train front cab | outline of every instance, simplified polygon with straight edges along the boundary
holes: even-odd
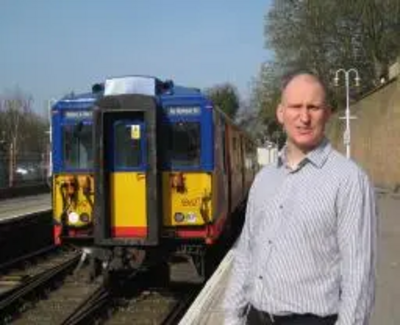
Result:
[[[59,100],[52,109],[52,148],[53,167],[52,176],[52,200],[54,223],[54,236],[56,244],[72,239],[80,239],[82,243],[92,240],[93,213],[94,197],[93,162],[92,127],[92,114],[91,109],[94,98],[90,97]]]
[[[156,102],[156,97],[141,95],[120,95],[105,97],[98,101],[95,110],[95,121],[96,167],[95,243],[111,252],[113,258],[118,255],[141,256],[143,251],[150,252],[154,247],[158,250],[169,249],[172,242],[177,245],[181,242],[195,242],[203,245],[209,237],[214,235],[211,230],[213,226],[213,204],[217,199],[216,194],[212,192],[213,183],[218,182],[213,177],[213,141],[212,108],[208,108],[208,113],[202,114],[202,105],[165,99],[164,103]],[[128,261],[123,257],[114,265],[127,263],[135,265],[135,261]],[[223,178],[218,181],[223,187]],[[125,252],[116,254],[116,250]],[[223,204],[223,196],[219,198]]]

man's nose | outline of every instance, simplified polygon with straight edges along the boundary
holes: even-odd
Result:
[[[309,110],[305,107],[306,108],[302,108],[300,114],[300,120],[304,123],[308,123],[310,120],[310,115]]]

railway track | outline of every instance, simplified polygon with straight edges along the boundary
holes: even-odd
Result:
[[[91,267],[81,259],[83,255],[80,250],[69,248],[55,250],[43,256],[37,256],[12,267],[0,277],[0,324],[39,324],[44,325],[49,324],[77,324],[83,315],[93,312],[93,306],[101,306],[102,301],[107,302],[108,292],[104,286],[101,278],[91,280]]]
[[[73,249],[50,248],[39,254],[33,254],[28,259],[22,260],[21,259],[12,264],[3,265],[0,275],[0,324],[5,324],[9,323],[18,315],[28,308],[31,302],[35,300],[35,296],[43,291],[48,290],[48,283],[58,281],[79,262],[80,252]]]
[[[112,325],[135,324],[176,324],[193,300],[200,289],[200,285],[187,285],[171,286],[162,280],[162,276],[157,269],[115,282],[104,282],[102,276],[91,281],[91,269],[89,263],[83,263],[80,268],[77,267],[81,252],[73,251],[67,251],[62,254],[49,256],[39,262],[24,263],[26,269],[14,268],[0,279],[0,324],[33,325],[54,325],[101,324]]]
[[[139,274],[130,280],[126,280],[108,287],[103,287],[108,293],[92,299],[90,303],[85,306],[79,316],[79,321],[75,318],[74,322],[63,323],[63,325],[80,324],[97,325],[101,324],[108,325],[153,325],[157,324],[164,325],[170,325],[177,324],[200,290],[201,286],[192,284],[182,285],[171,285],[161,279],[163,275],[154,270],[143,274]]]
[[[104,321],[104,325],[126,325],[130,324],[145,325],[155,324],[170,325],[177,324],[179,320],[187,309],[196,296],[198,289],[190,288],[186,288],[186,293],[183,288],[179,289],[153,288],[154,289],[143,290],[134,297],[128,298],[121,298],[115,303],[117,306],[110,317]]]
[[[45,258],[46,254],[52,254],[58,248],[54,245],[50,245],[24,255],[14,257],[14,258],[3,263],[0,263],[0,279],[4,274],[8,274],[10,272],[14,269],[23,267],[23,264],[34,263],[35,260],[39,260],[40,259]]]
[[[202,284],[170,285],[167,279],[167,268],[161,267],[150,269],[144,273],[137,274],[131,277],[117,277],[118,281],[113,281],[113,276],[105,283],[101,276],[93,280],[90,265],[87,260],[83,263],[79,263],[82,256],[82,250],[69,247],[47,248],[40,254],[32,254],[28,259],[22,258],[6,265],[0,266],[0,324],[35,325],[74,325],[78,324],[95,325],[161,324],[166,325],[177,324],[200,290]],[[180,279],[193,280],[188,263],[181,263],[179,259],[174,264],[176,268],[169,269],[170,277],[174,272]],[[213,256],[220,255],[213,251]]]
[[[28,260],[21,258],[11,265],[0,267],[0,325],[7,324],[28,325],[75,325],[80,324],[91,325],[126,325],[130,324],[147,325],[159,324],[164,325],[177,324],[196,297],[201,288],[202,284],[172,285],[167,280],[167,269],[163,267],[154,268],[130,277],[107,277],[107,282],[100,276],[93,280],[91,266],[87,259],[84,263],[81,250],[67,247],[62,248],[44,250],[41,254],[30,256]],[[169,273],[173,271],[182,279],[193,280],[188,263],[175,263],[176,269],[169,269]]]
[[[84,316],[91,312],[94,306],[100,306],[98,302],[102,301],[107,302],[108,293],[105,289],[101,280],[90,282],[87,277],[87,271],[80,274],[70,274],[59,284],[44,293],[36,303],[30,308],[13,320],[12,324],[20,325],[59,324],[67,325],[72,324],[78,324]]]

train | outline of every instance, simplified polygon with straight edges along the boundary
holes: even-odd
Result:
[[[137,270],[172,256],[185,256],[192,261],[201,278],[205,276],[206,252],[209,248],[219,244],[223,235],[230,231],[232,216],[245,202],[249,189],[258,169],[256,144],[250,136],[242,130],[228,117],[199,89],[177,85],[171,80],[163,81],[157,77],[135,75],[105,79],[104,83],[95,85],[91,94],[62,100],[54,106],[53,126],[53,198],[56,242],[61,243],[67,241],[90,240],[94,260],[109,272],[125,270]],[[69,145],[76,150],[75,156],[68,155]]]

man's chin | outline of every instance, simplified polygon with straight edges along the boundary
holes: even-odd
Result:
[[[294,141],[294,145],[299,149],[304,152],[307,152],[311,151],[317,147],[322,139],[303,140],[299,139],[301,140]]]

